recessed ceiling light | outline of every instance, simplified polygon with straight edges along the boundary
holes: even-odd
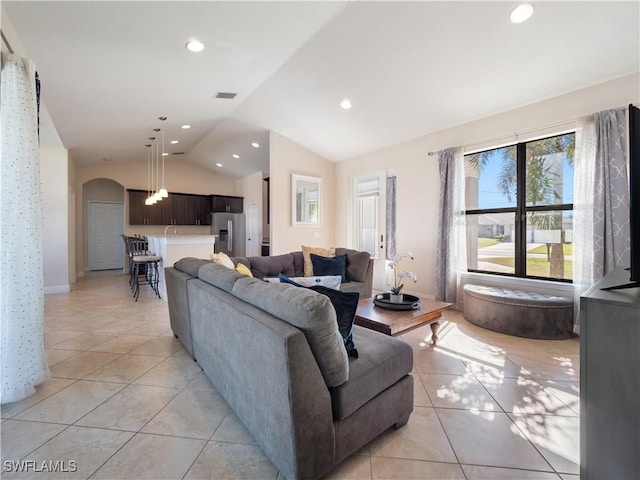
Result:
[[[237,95],[237,93],[229,92],[217,92],[215,96],[215,98],[220,99],[234,99]]]
[[[182,125],[181,128],[183,129],[187,129],[191,128],[191,125],[185,124],[186,125]]]
[[[162,152],[162,156],[167,156],[170,154],[166,152],[164,152],[163,154]]]
[[[224,165],[220,163],[216,163],[216,166],[221,167]]]
[[[233,156],[232,154],[233,158],[238,159],[240,158],[238,154],[233,154]]]
[[[352,106],[352,105],[349,99],[343,99],[340,103],[340,107],[346,110],[350,109]]]
[[[194,52],[200,52],[204,49],[204,45],[200,42],[196,40],[192,40],[188,42],[187,42],[185,46],[189,51]]]
[[[254,142],[250,145],[252,145],[252,147],[257,148],[259,148],[260,145],[258,143]]]
[[[174,140],[170,141],[170,144],[177,144],[180,142],[177,140]]]
[[[518,6],[511,12],[510,19],[512,23],[518,24],[524,22],[532,16],[534,10],[531,4],[526,3]]]

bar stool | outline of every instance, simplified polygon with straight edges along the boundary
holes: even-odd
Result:
[[[162,258],[148,251],[148,245],[146,240],[133,238],[129,237],[130,265],[131,278],[130,281],[134,298],[137,303],[141,284],[148,284],[160,299],[158,286],[159,280],[159,275],[158,264],[161,262]]]

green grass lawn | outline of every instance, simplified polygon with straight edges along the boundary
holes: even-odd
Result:
[[[543,277],[550,277],[550,263],[543,259],[534,258],[532,259],[527,259],[527,275]],[[514,269],[515,258],[506,257],[498,257],[494,258],[489,258],[483,259],[481,261],[512,268],[510,269]],[[573,275],[573,265],[571,260],[565,260],[564,264],[564,279],[571,279]]]
[[[528,249],[528,253],[546,254],[547,253],[547,249],[546,245],[541,245],[537,247],[529,250]],[[563,246],[563,250],[565,255],[572,255],[573,249],[573,244],[564,244]]]
[[[478,238],[478,248],[483,248],[498,244],[498,240],[490,238]]]

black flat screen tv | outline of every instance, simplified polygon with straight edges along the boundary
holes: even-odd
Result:
[[[628,288],[640,288],[640,109],[631,104],[628,108],[629,122],[629,183],[630,193],[629,197],[630,205],[630,246],[630,283],[609,287],[603,290],[614,290]]]

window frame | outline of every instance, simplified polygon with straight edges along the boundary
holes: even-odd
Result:
[[[526,201],[526,150],[527,144],[573,133],[575,142],[575,130],[568,131],[503,146],[478,150],[464,155],[465,159],[469,155],[495,150],[516,145],[516,201],[514,207],[509,207],[478,209],[465,209],[464,215],[474,215],[508,213],[513,213],[515,238],[514,245],[514,273],[499,272],[477,269],[467,268],[468,272],[519,278],[533,279],[566,283],[573,283],[573,279],[535,276],[526,274],[527,256],[527,243],[526,239],[527,219],[527,214],[533,212],[558,211],[574,211],[573,203],[565,203],[549,205],[527,206]]]

